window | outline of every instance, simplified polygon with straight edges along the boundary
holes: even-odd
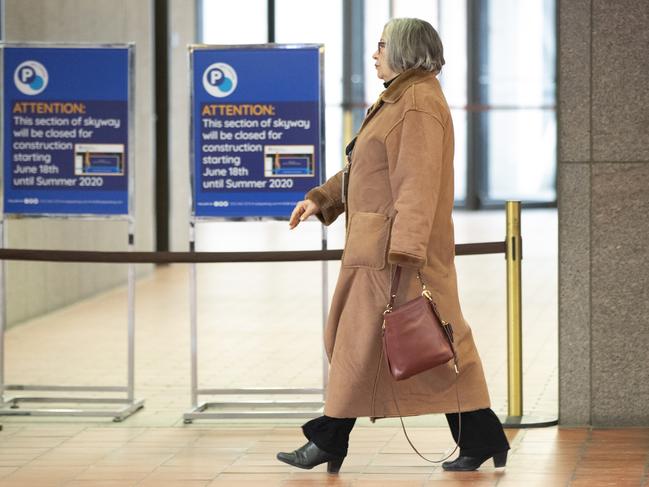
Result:
[[[267,0],[238,0],[234,2],[225,2],[217,0],[202,0],[201,7],[202,18],[200,19],[201,33],[201,42],[208,44],[259,44],[266,43],[268,35],[267,18]]]
[[[519,199],[527,201],[552,202],[556,199],[555,177],[556,167],[555,58],[554,2],[542,0],[520,2],[515,0],[491,0],[488,10],[488,64],[485,74],[488,85],[488,102],[490,109],[487,121],[488,143],[487,196],[489,200]]]
[[[343,49],[342,20],[342,2],[328,2],[296,0],[275,0],[275,29],[276,33],[275,40],[279,43],[295,43],[300,44],[307,43],[324,44],[325,48],[324,62],[325,112],[326,176],[330,177],[342,168],[343,143],[342,124],[342,53]]]
[[[444,44],[446,62],[440,78],[453,117],[455,133],[455,203],[477,202],[478,206],[510,199],[553,204],[556,200],[555,27],[555,0],[493,0],[475,3],[483,28],[481,37],[469,42],[467,2],[454,0],[360,0],[364,5],[363,48],[365,105],[370,106],[384,88],[376,76],[372,56],[384,25],[390,17],[417,17],[428,21],[438,30]],[[312,0],[275,0],[275,40],[279,43],[321,43],[325,45],[325,81],[326,174],[330,176],[341,168],[343,149],[343,111],[341,107],[343,95],[343,1],[328,2]],[[241,0],[227,3],[216,0],[202,0],[202,42],[217,44],[265,43],[267,39],[267,0]],[[470,104],[467,96],[469,70],[480,83],[482,94],[479,102]],[[477,50],[481,63],[468,67],[468,61]],[[469,147],[477,151],[480,157],[470,156]],[[482,113],[478,118],[471,113]]]

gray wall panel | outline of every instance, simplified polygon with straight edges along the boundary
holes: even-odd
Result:
[[[646,297],[649,286],[649,217],[649,89],[649,2],[642,0],[592,0],[591,10],[585,2],[561,0],[558,5],[560,31],[559,42],[559,148],[560,302],[560,423],[565,424],[591,424],[600,426],[645,425],[649,422],[649,368],[645,360],[649,346],[649,305]],[[563,164],[584,157],[584,114],[590,110],[592,123],[588,157],[583,164]],[[584,44],[586,24],[590,30],[592,59],[588,59]],[[590,182],[585,179],[585,172],[591,173]],[[583,96],[593,88],[588,100]],[[590,191],[590,199],[585,198],[585,191]],[[587,57],[580,61],[578,52]],[[585,77],[586,65],[591,72]]]
[[[597,164],[593,166],[592,213],[592,406],[594,425],[646,425],[649,418],[649,369],[646,358],[649,347],[649,301],[647,297],[649,282],[649,199],[646,195],[649,187],[649,164],[619,164]]]
[[[649,92],[649,25],[649,2],[645,0],[593,0],[593,76],[592,80],[593,98],[592,104],[593,118],[593,160],[606,162],[645,161],[649,160]]]
[[[590,164],[576,164],[560,164],[559,169],[559,238],[561,242],[559,261],[559,340],[560,374],[559,401],[560,421],[565,425],[588,424],[590,420],[590,340],[590,248]]]
[[[591,159],[590,134],[590,47],[591,31],[590,16],[584,14],[590,12],[591,0],[575,0],[567,2],[563,2],[558,10],[559,20],[558,30],[560,38],[558,45],[558,55],[561,62],[558,68],[559,138],[559,160],[563,162],[586,161]]]

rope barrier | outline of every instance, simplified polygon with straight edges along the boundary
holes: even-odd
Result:
[[[48,250],[20,249],[0,249],[0,260],[23,261],[68,262],[113,263],[167,264],[172,263],[224,263],[247,262],[284,262],[341,260],[343,250],[284,251],[265,252],[134,252],[124,251],[114,252],[92,251]],[[506,249],[506,242],[484,242],[480,243],[457,244],[455,248],[456,255],[475,255],[505,253]]]

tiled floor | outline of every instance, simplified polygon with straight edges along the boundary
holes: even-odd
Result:
[[[190,409],[189,380],[188,270],[185,265],[163,267],[138,283],[136,302],[136,397],[146,399],[145,408],[122,423],[112,423],[110,419],[19,417],[0,416],[0,485],[27,486],[323,486],[433,486],[474,485],[479,486],[648,485],[649,429],[604,430],[557,429],[510,431],[513,449],[505,472],[486,467],[477,473],[451,474],[424,463],[411,453],[396,423],[388,420],[372,425],[360,420],[352,435],[350,454],[339,477],[327,476],[322,466],[310,472],[298,471],[274,460],[275,451],[293,449],[302,443],[298,419],[206,421],[183,425],[182,414]],[[200,265],[198,275],[199,307],[199,383],[201,387],[318,387],[322,384],[320,263]],[[124,289],[117,289],[10,329],[6,337],[6,383],[74,385],[124,385],[126,380],[126,298]],[[524,350],[524,410],[526,415],[557,416],[557,276],[556,211],[534,210],[523,215],[525,251],[523,268]],[[502,255],[457,258],[462,308],[474,331],[485,368],[495,411],[506,413],[505,263]],[[199,250],[268,250],[318,248],[320,238],[319,224],[304,224],[297,233],[286,231],[284,223],[206,224],[199,229]],[[457,242],[503,240],[504,226],[502,212],[455,214]],[[415,441],[426,453],[441,455],[451,441],[442,416],[408,418]],[[343,244],[340,224],[329,230],[330,249]],[[329,291],[333,289],[338,263],[329,263]]]
[[[274,487],[342,486],[349,487],[473,486],[486,487],[554,487],[649,486],[649,429],[606,430],[575,429],[507,430],[512,447],[506,469],[495,469],[489,461],[478,472],[460,473],[445,472],[438,466],[427,465],[411,452],[400,430],[392,427],[357,427],[352,433],[349,454],[339,476],[327,475],[324,465],[307,472],[293,468],[275,460],[275,452],[298,446],[303,441],[297,428],[273,427],[230,427],[221,425],[156,428],[125,427],[115,428],[64,424],[43,426],[10,424],[0,435],[0,486],[139,487],[193,486]],[[411,432],[414,441],[430,456],[439,457],[449,445],[450,437],[445,428],[413,428]]]

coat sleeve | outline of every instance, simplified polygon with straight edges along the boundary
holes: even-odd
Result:
[[[442,148],[444,128],[441,122],[432,114],[414,110],[407,112],[402,120],[386,137],[386,144],[389,172],[389,179],[395,211],[388,257],[389,263],[414,268],[422,268],[426,262],[427,248],[435,216],[439,196],[442,167]]]
[[[305,197],[318,205],[321,210],[315,215],[323,224],[328,225],[334,222],[339,215],[344,212],[344,205],[342,199],[342,183],[343,169],[329,179],[323,184],[310,190]]]

